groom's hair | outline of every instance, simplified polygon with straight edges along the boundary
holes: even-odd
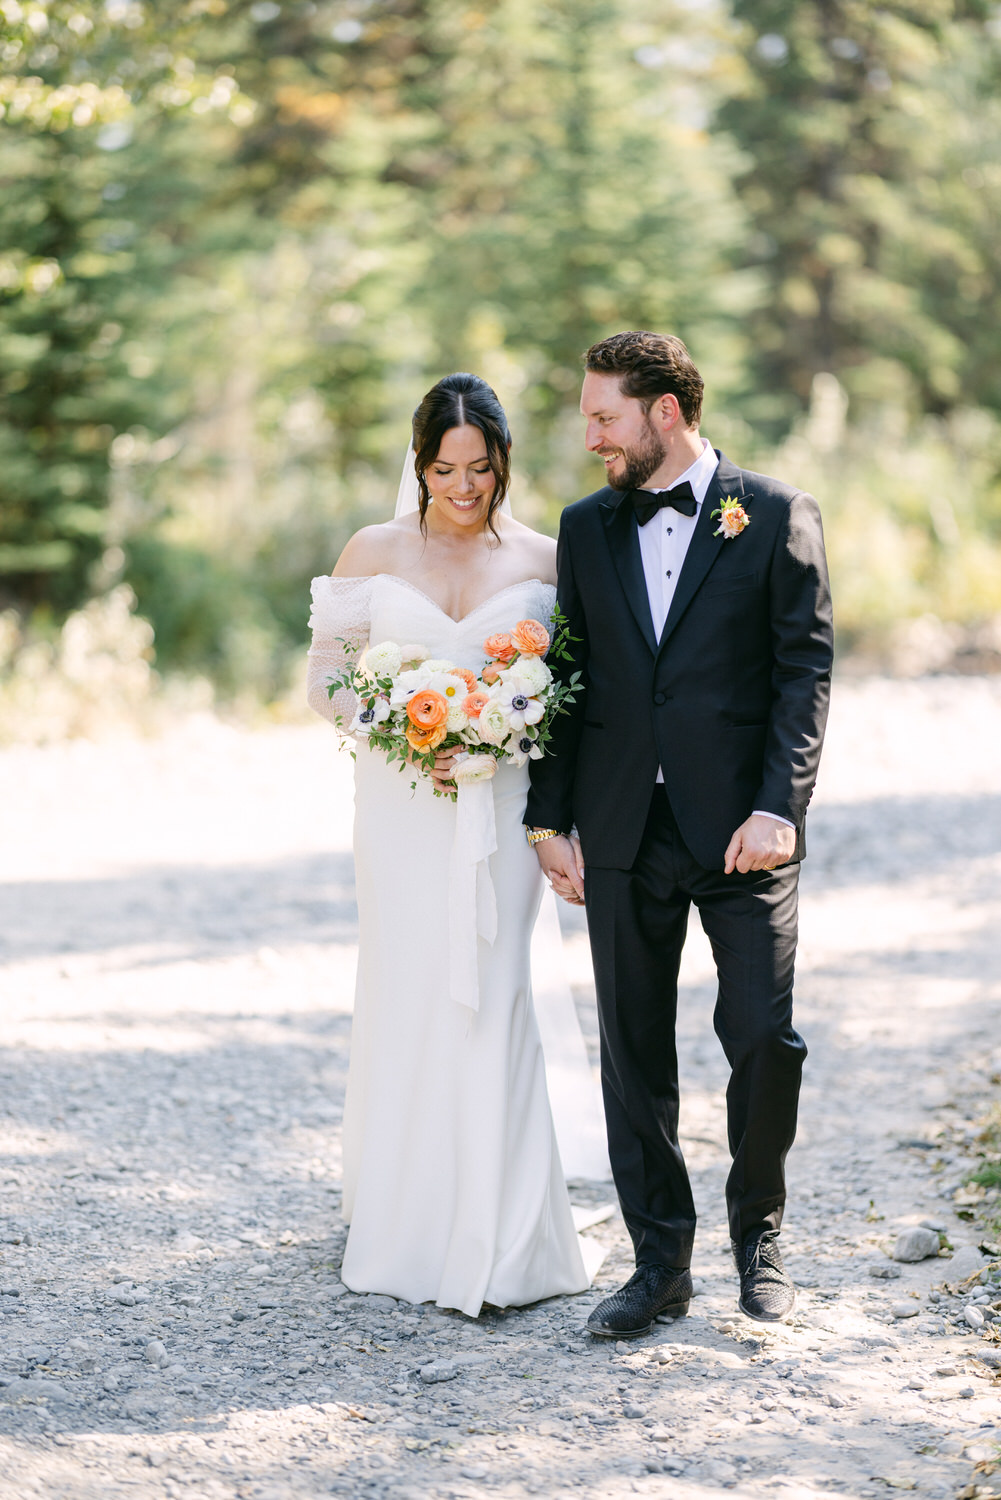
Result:
[[[616,334],[592,345],[585,355],[585,367],[588,372],[617,376],[622,394],[640,400],[648,413],[656,397],[670,393],[677,398],[684,421],[694,428],[700,423],[704,383],[683,342],[675,336],[643,331],[629,331]]]

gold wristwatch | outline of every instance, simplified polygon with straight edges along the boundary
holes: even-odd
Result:
[[[526,835],[529,845],[533,847],[542,842],[553,838],[562,836],[558,830],[543,828],[526,828]]]

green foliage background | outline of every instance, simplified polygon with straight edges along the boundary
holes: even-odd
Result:
[[[279,693],[304,639],[308,577],[331,566],[349,532],[390,508],[413,407],[429,384],[452,368],[475,369],[496,384],[516,432],[516,504],[524,519],[554,530],[561,506],[601,481],[582,448],[576,408],[581,352],[595,338],[625,326],[672,330],[686,339],[709,384],[705,432],[739,461],[811,487],[826,509],[843,642],[861,643],[922,612],[973,624],[1001,612],[1001,372],[996,333],[1001,263],[1001,7],[973,0],[489,0],[103,0],[0,0],[0,606],[54,633],[68,613],[128,582],[154,631],[158,668],[208,674],[224,692]]]

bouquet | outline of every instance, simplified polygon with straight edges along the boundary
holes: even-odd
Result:
[[[384,641],[360,651],[343,641],[349,660],[342,674],[328,685],[329,694],[348,688],[358,697],[358,710],[345,731],[383,752],[388,762],[399,761],[401,772],[409,763],[427,773],[440,751],[459,750],[452,776],[457,786],[490,779],[502,759],[520,766],[545,754],[554,718],[579,691],[579,671],[564,682],[557,681],[544,658],[567,659],[570,637],[564,617],[557,610],[552,621],[552,633],[534,618],[518,621],[511,630],[490,635],[483,643],[485,662],[478,675],[445,659],[434,659],[424,646]]]

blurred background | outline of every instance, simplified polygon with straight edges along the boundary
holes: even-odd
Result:
[[[628,326],[673,331],[685,338],[708,383],[704,433],[738,461],[810,488],[823,504],[834,577],[842,668],[976,673],[1001,668],[1001,365],[997,321],[1001,275],[1001,6],[972,0],[478,0],[160,0],[0,0],[0,739],[40,742],[213,705],[257,720],[297,713],[311,574],[328,571],[351,531],[391,511],[413,407],[431,383],[454,368],[477,370],[496,386],[515,431],[515,505],[521,518],[554,532],[562,505],[601,483],[577,414],[581,353],[595,338]]]

